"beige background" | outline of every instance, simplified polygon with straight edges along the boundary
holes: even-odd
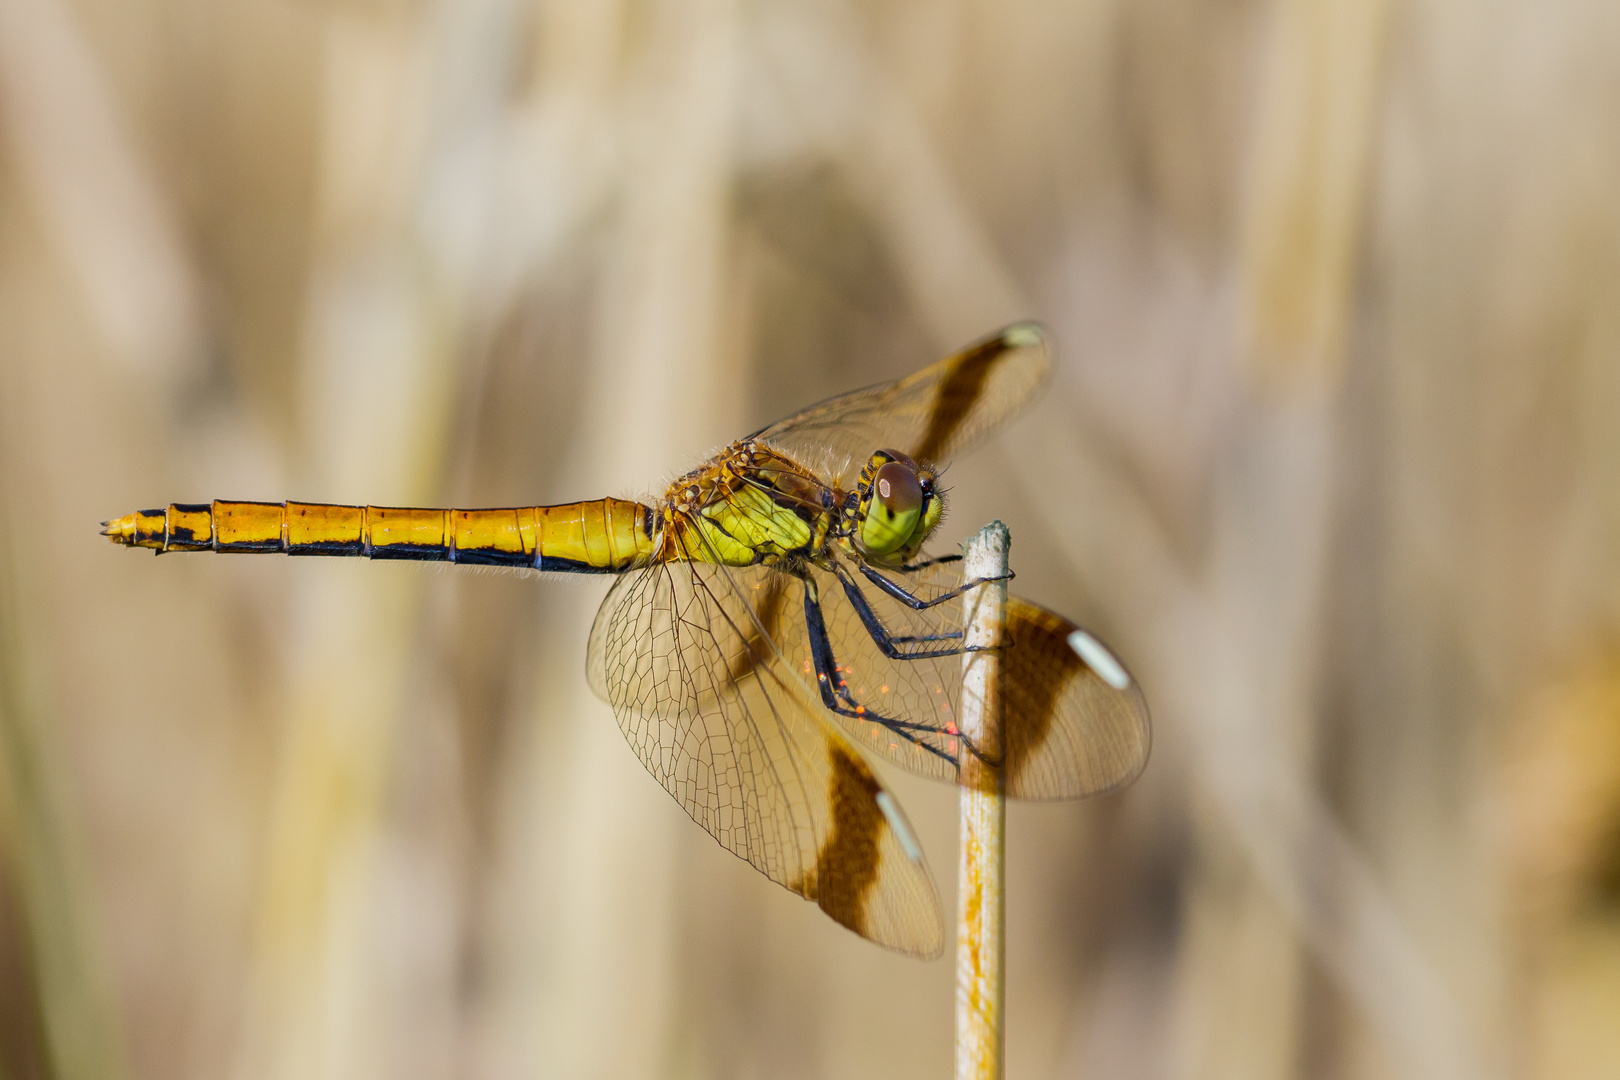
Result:
[[[643,771],[583,682],[584,633],[605,584],[333,560],[137,556],[98,539],[95,521],[140,507],[220,497],[484,506],[651,492],[725,441],[823,395],[908,371],[1019,316],[1050,323],[1059,371],[1045,402],[951,472],[944,548],[995,515],[1011,524],[1019,589],[1095,627],[1137,670],[1156,710],[1155,757],[1134,790],[1088,804],[1013,807],[1009,829],[1009,1076],[1204,1080],[1620,1076],[1620,147],[1620,8],[1586,0],[884,0],[0,0],[0,1077],[105,1078],[926,1077],[950,1069],[951,966],[900,960],[853,937],[716,846]],[[955,793],[893,776],[951,904]]]

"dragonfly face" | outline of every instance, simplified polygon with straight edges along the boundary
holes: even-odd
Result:
[[[938,473],[951,457],[987,434],[1040,391],[1050,368],[1044,333],[1032,324],[1018,324],[907,378],[829,399],[735,443],[672,485],[651,505],[619,499],[493,510],[432,510],[288,503],[175,504],[105,523],[114,542],[157,550],[259,551],[482,563],[546,571],[618,575],[592,627],[587,654],[589,684],[610,705],[635,754],[690,814],[725,847],[858,933],[903,953],[929,957],[943,950],[944,930],[937,892],[904,813],[857,748],[927,776],[954,781],[973,747],[955,723],[962,678],[962,599],[984,582],[963,579],[958,556],[926,558],[921,550],[944,516]],[[1010,797],[1066,800],[1118,788],[1140,773],[1151,746],[1147,707],[1134,677],[1096,638],[1041,606],[1010,596],[1003,643],[1000,776]]]
[[[897,450],[882,450],[872,456],[863,470],[856,508],[855,542],[860,552],[871,561],[887,565],[902,565],[914,559],[943,516],[943,493],[936,490],[936,475],[932,469],[918,464]]]

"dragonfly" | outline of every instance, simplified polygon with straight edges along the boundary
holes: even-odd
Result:
[[[1052,364],[1047,334],[1038,323],[1017,323],[909,377],[832,397],[727,446],[648,503],[612,497],[560,505],[466,510],[262,502],[177,503],[103,522],[103,533],[119,544],[161,552],[212,551],[422,560],[616,576],[589,632],[588,684],[609,705],[636,756],[696,822],[726,848],[857,934],[904,954],[929,959],[944,950],[944,925],[937,891],[914,830],[868,760],[868,754],[924,776],[965,783],[990,775],[1011,798],[1058,800],[1092,796],[1130,783],[1144,768],[1152,742],[1148,708],[1135,678],[1105,644],[1070,620],[1028,600],[1008,597],[1001,641],[1002,744],[989,769],[962,766],[985,755],[959,728],[963,678],[963,604],[990,581],[964,577],[961,556],[924,554],[946,511],[941,475],[950,460],[1001,425],[1045,388]]]

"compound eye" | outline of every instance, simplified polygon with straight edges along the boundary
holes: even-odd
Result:
[[[870,502],[858,537],[867,554],[882,557],[901,549],[912,539],[922,515],[923,492],[915,470],[908,465],[897,461],[890,461],[879,467],[872,480]]]
[[[873,486],[874,499],[894,518],[919,510],[923,499],[922,488],[915,471],[906,465],[892,460],[880,467],[874,477]]]

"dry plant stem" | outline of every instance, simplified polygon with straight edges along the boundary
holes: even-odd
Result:
[[[960,718],[962,735],[978,752],[963,751],[960,758],[961,801],[958,906],[956,1015],[956,1080],[999,1080],[1003,1073],[1004,927],[1004,834],[1005,804],[1001,730],[1000,653],[993,648],[1002,642],[1010,535],[1005,525],[995,520],[964,543],[964,578],[995,579],[966,593],[965,646],[992,648],[964,653],[964,674]]]

